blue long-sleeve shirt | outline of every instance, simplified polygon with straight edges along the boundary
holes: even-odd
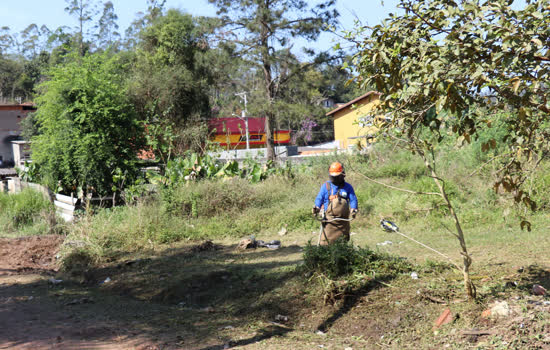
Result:
[[[319,192],[315,200],[315,206],[319,208],[324,205],[325,211],[327,207],[328,209],[330,195],[337,194],[338,190],[339,190],[341,194],[346,193],[349,200],[349,204],[351,209],[358,209],[358,201],[355,193],[353,187],[349,183],[345,182],[343,186],[338,187],[332,183],[328,182],[330,186],[330,194],[327,188],[326,182],[322,184]]]

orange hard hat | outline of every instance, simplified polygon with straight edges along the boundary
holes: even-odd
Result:
[[[332,176],[338,176],[344,173],[345,173],[344,168],[342,164],[338,162],[334,162],[330,165],[329,170],[329,175]]]

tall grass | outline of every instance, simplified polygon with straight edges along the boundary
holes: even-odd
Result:
[[[375,226],[380,218],[393,218],[405,226],[428,231],[452,225],[448,219],[445,205],[439,197],[416,195],[391,189],[367,180],[362,174],[393,186],[424,192],[435,191],[434,180],[427,176],[423,165],[418,158],[408,152],[397,149],[390,145],[379,143],[369,155],[348,157],[340,155],[333,155],[314,159],[293,176],[273,176],[259,183],[253,184],[241,178],[189,182],[160,190],[158,195],[139,200],[135,205],[99,210],[96,215],[87,217],[74,225],[68,240],[89,246],[93,255],[99,258],[116,255],[122,252],[139,250],[183,240],[208,239],[227,237],[238,238],[251,235],[259,237],[275,234],[284,225],[287,230],[302,233],[305,238],[318,228],[318,224],[309,213],[315,197],[322,183],[327,180],[326,172],[329,163],[340,159],[347,167],[347,181],[353,185],[359,199],[360,215],[352,226],[356,228]],[[475,172],[487,158],[479,155],[479,145],[475,143],[460,149],[450,144],[438,154],[439,172],[443,178],[448,192],[466,229],[474,228],[476,232],[483,228],[502,222],[503,212],[511,212],[511,218],[521,209],[513,208],[509,200],[494,193],[491,188],[491,172],[488,166],[485,171]],[[533,190],[540,194],[549,181],[546,172],[540,170],[532,184]]]
[[[238,238],[253,235],[259,237],[277,232],[283,225],[289,230],[311,232],[319,224],[311,217],[310,208],[319,186],[318,182],[312,175],[298,175],[293,180],[277,175],[257,184],[252,184],[243,179],[238,178],[226,180],[208,180],[184,184],[173,188],[162,189],[158,196],[139,201],[134,205],[98,210],[95,215],[84,217],[74,225],[66,241],[69,248],[86,246],[90,254],[99,259],[123,253],[151,248],[159,245],[184,240],[230,237]]]
[[[0,193],[0,235],[10,236],[15,235],[28,235],[50,233],[54,229],[55,223],[55,212],[52,203],[40,193],[28,188],[17,194],[12,194]]]

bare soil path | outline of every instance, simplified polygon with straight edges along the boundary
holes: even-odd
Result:
[[[301,276],[294,269],[302,260],[301,246],[296,242],[273,251],[259,249],[240,252],[229,242],[196,244],[192,242],[156,251],[145,252],[143,256],[121,256],[82,275],[69,275],[58,272],[56,256],[63,236],[36,236],[10,239],[0,238],[0,349],[53,349],[222,350],[226,349],[267,350],[289,349],[300,350],[323,348],[327,349],[438,348],[464,349],[478,344],[480,348],[519,348],[550,349],[550,297],[530,295],[530,287],[536,283],[550,290],[550,270],[543,266],[514,267],[488,264],[479,281],[480,302],[475,304],[461,302],[461,278],[449,269],[440,273],[419,270],[420,279],[414,280],[407,274],[385,284],[377,284],[352,292],[334,305],[324,305],[318,295],[308,295]],[[503,318],[481,317],[495,300],[508,302],[510,315]],[[434,332],[432,324],[447,307],[458,316],[449,324]],[[477,330],[490,332],[486,335],[467,336],[461,332]],[[288,315],[289,322],[278,322],[278,315]],[[57,283],[50,282],[51,278],[64,281]],[[108,276],[111,282],[103,283]]]
[[[157,349],[149,340],[143,339],[122,325],[99,317],[80,317],[78,307],[93,301],[84,297],[67,302],[67,298],[62,297],[64,290],[50,283],[49,279],[54,278],[57,271],[56,262],[56,255],[63,238],[59,236],[35,236],[11,239],[0,239],[0,349],[140,349]]]

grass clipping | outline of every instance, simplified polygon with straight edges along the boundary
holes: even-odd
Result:
[[[414,266],[405,259],[374,251],[368,248],[356,247],[353,243],[342,240],[338,240],[327,246],[319,246],[313,245],[309,241],[304,250],[304,263],[303,267],[307,276],[311,279],[316,279],[321,285],[325,304],[333,304],[346,295],[354,294],[377,283],[385,285],[399,274],[411,271]]]

